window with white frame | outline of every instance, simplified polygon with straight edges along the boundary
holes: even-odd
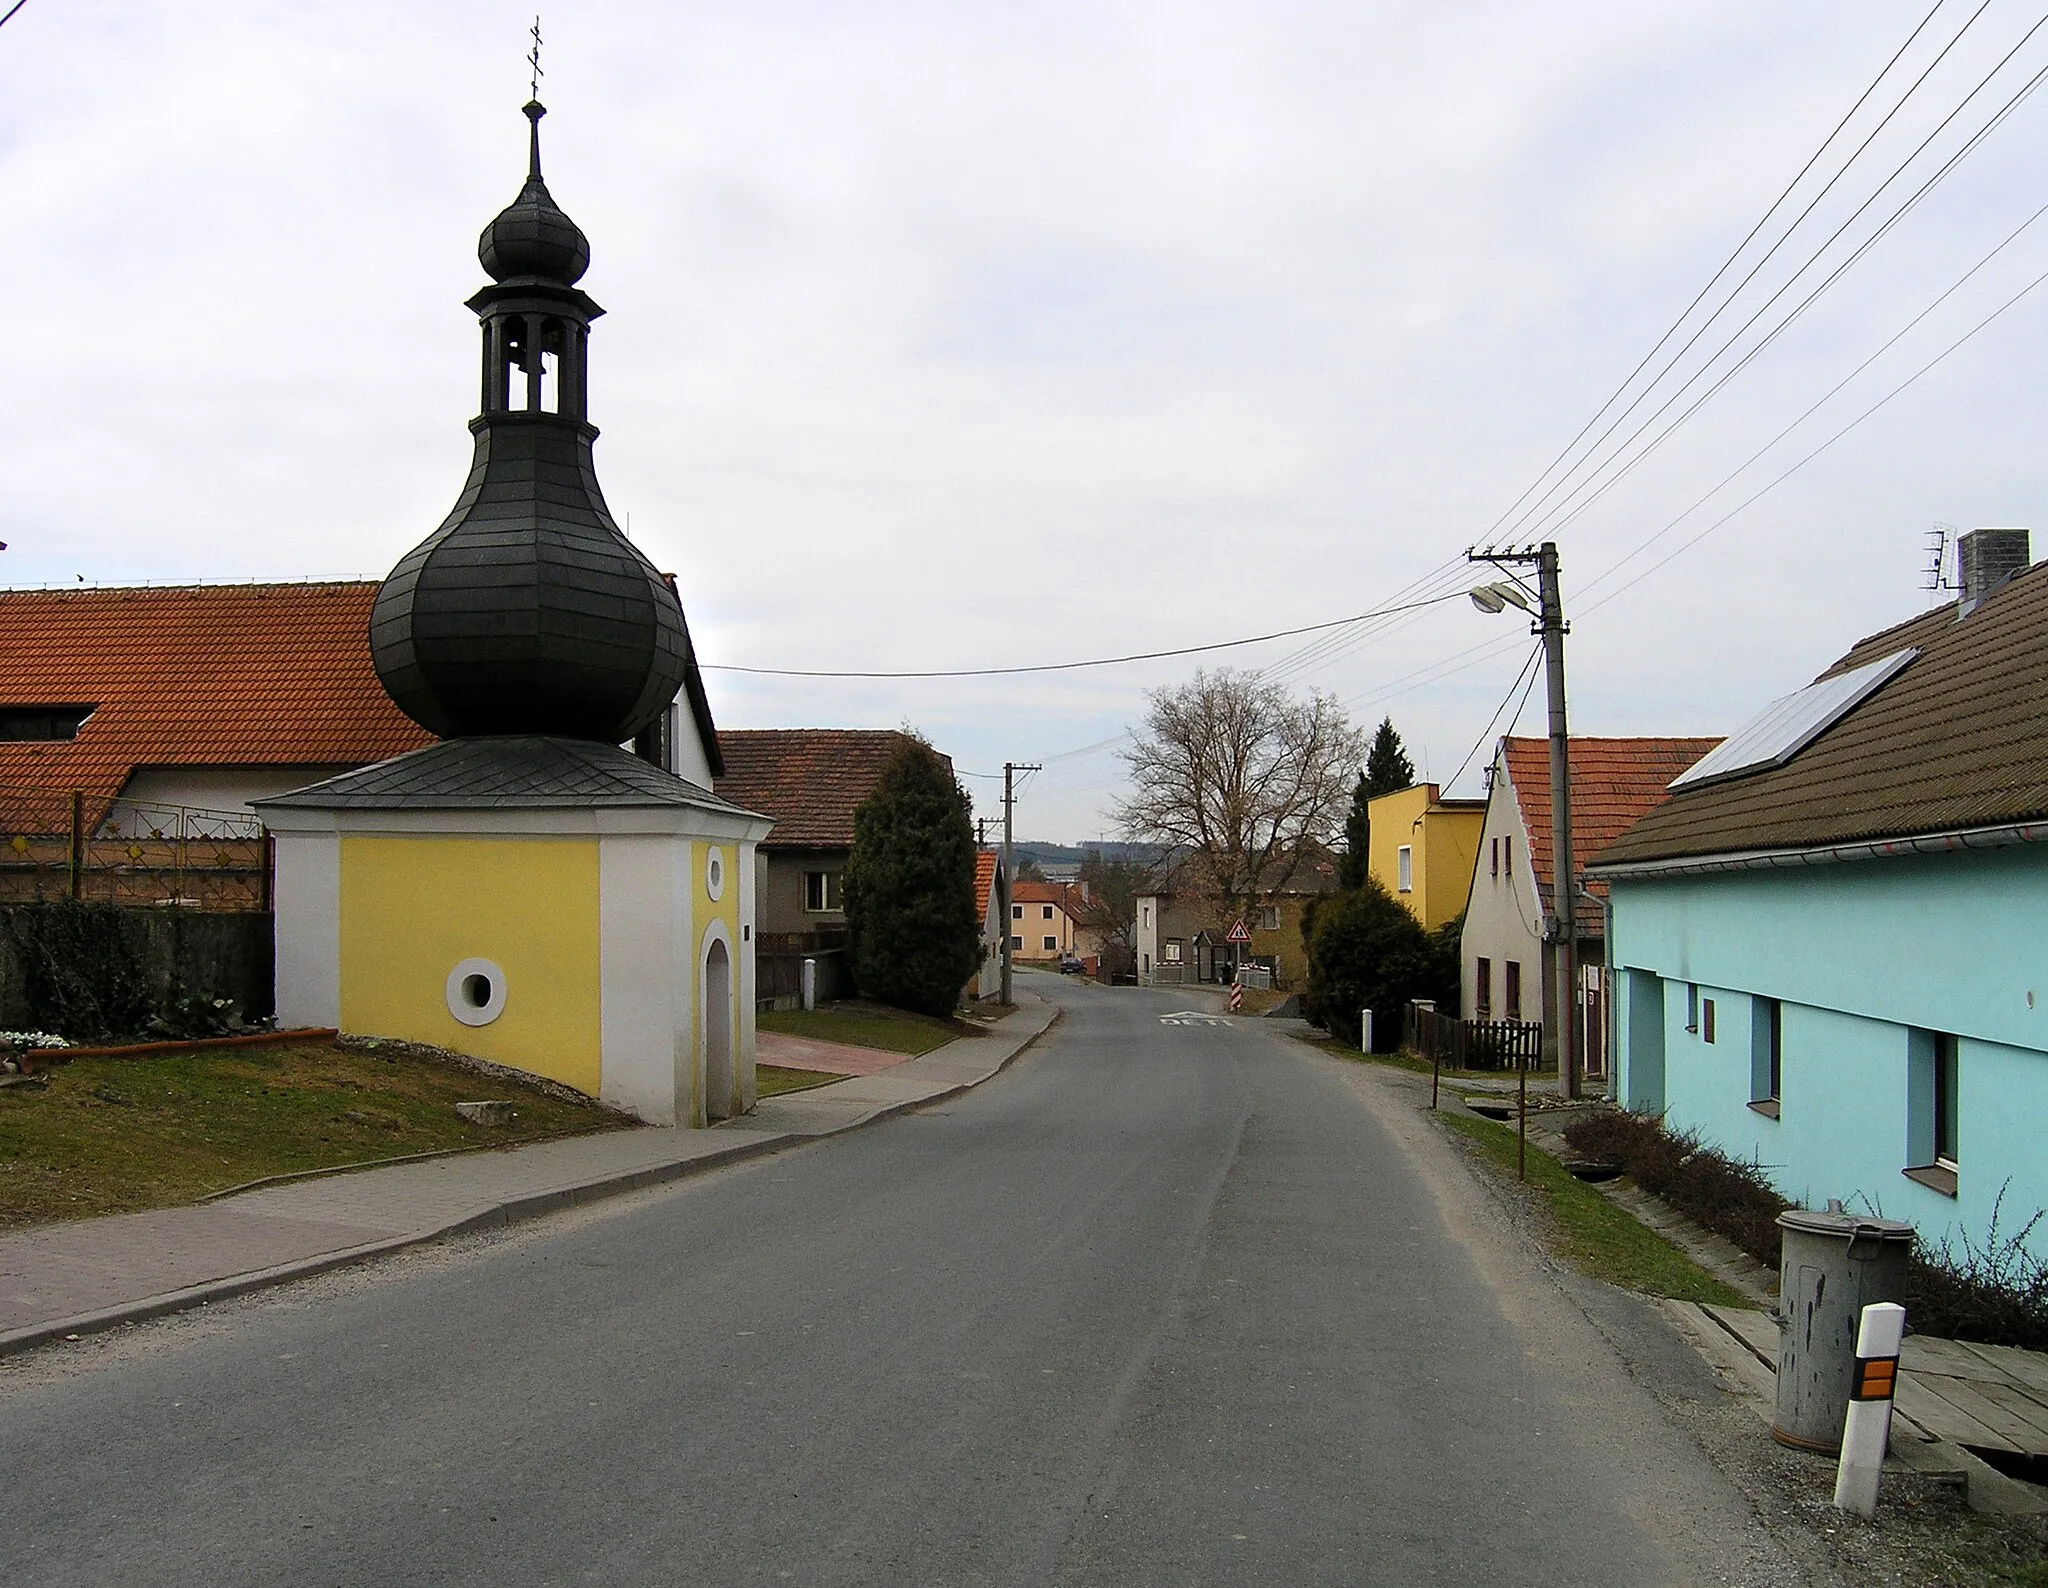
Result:
[[[1270,905],[1258,908],[1255,914],[1255,924],[1258,929],[1266,931],[1277,931],[1279,927],[1279,907]]]
[[[1042,951],[1051,952],[1058,950],[1058,938],[1053,935],[1045,935],[1042,939]]]
[[[1183,940],[1176,938],[1168,938],[1162,946],[1162,958],[1165,963],[1178,963],[1182,960],[1183,950]]]
[[[1052,920],[1055,916],[1055,907],[1049,903],[1041,906],[1041,918],[1044,920]]]
[[[1012,910],[1012,919],[1021,921],[1023,918],[1023,906],[1020,904],[1013,904],[1011,908]]]
[[[814,871],[804,873],[805,908],[808,913],[835,913],[843,910],[842,881],[840,872]]]
[[[1399,892],[1413,892],[1413,855],[1412,846],[1402,844],[1397,851],[1397,887]]]

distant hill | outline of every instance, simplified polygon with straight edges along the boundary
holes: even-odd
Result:
[[[1172,846],[1104,840],[1078,845],[1064,845],[1046,841],[1017,840],[1013,847],[1020,862],[1027,857],[1044,870],[1078,867],[1091,851],[1099,851],[1106,861],[1125,860],[1149,867],[1168,854]]]

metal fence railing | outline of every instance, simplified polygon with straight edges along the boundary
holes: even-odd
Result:
[[[272,854],[270,839],[259,819],[249,813],[212,810],[90,795],[82,792],[0,784],[0,904],[76,900],[135,906],[181,907],[207,911],[267,911],[271,904]]]

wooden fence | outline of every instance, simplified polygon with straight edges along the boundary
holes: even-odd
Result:
[[[1542,1026],[1536,1022],[1467,1020],[1441,1014],[1427,1003],[1410,1002],[1404,1016],[1404,1044],[1425,1058],[1448,1069],[1536,1069],[1542,1062]]]

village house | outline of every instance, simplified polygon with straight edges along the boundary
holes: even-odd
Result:
[[[1502,737],[1490,770],[1488,798],[1465,909],[1460,951],[1462,1014],[1474,1020],[1542,1021],[1545,1057],[1554,1064],[1558,1040],[1553,944],[1545,930],[1554,904],[1548,740]],[[1575,857],[1594,855],[1664,800],[1667,785],[1719,742],[1711,738],[1574,738],[1570,740],[1569,765]],[[1579,972],[1572,1014],[1580,1068],[1592,1076],[1606,1074],[1604,883],[1582,878],[1572,892]]]
[[[1233,981],[1239,964],[1259,965],[1272,974],[1276,987],[1298,987],[1307,975],[1307,959],[1300,926],[1309,904],[1338,889],[1336,856],[1311,841],[1296,858],[1269,866],[1243,924],[1250,941],[1240,944],[1229,940],[1233,921],[1222,918],[1220,906],[1197,882],[1186,856],[1164,864],[1137,895],[1136,947],[1140,985],[1157,986]]]
[[[1484,799],[1443,799],[1436,785],[1425,783],[1370,799],[1368,871],[1431,932],[1455,920],[1466,907],[1487,806]]]
[[[1667,801],[1594,857],[1592,875],[1612,890],[1619,1100],[1763,1169],[1783,1196],[1812,1207],[1830,1200],[1913,1222],[1932,1241],[2016,1234],[2048,1203],[2048,1163],[2038,1124],[2048,1113],[2048,987],[2039,948],[2048,937],[2048,565],[2029,567],[2025,530],[1980,530],[1962,539],[1962,597],[1858,642],[1810,686],[1777,702],[1679,780]]]
[[[1079,915],[1087,895],[1079,883],[1020,880],[1011,885],[1010,931],[1013,963],[1050,965],[1067,956],[1081,954]]]

